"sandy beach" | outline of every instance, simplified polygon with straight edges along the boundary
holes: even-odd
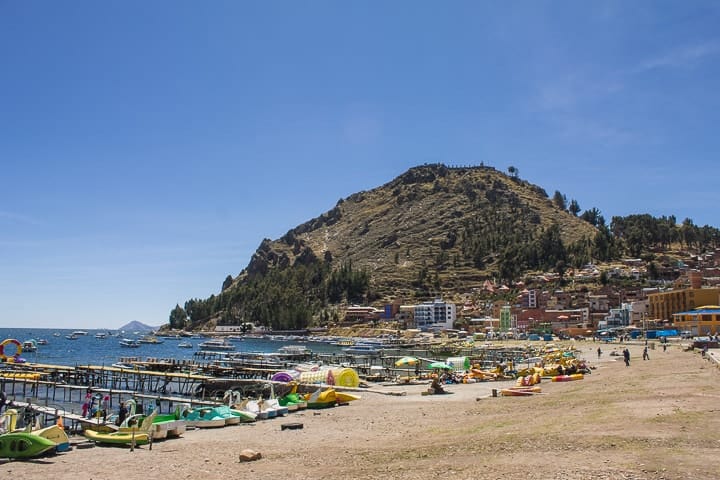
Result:
[[[584,380],[564,383],[541,382],[542,394],[529,397],[492,397],[491,390],[513,385],[514,381],[450,385],[451,395],[421,395],[428,385],[373,385],[361,394],[361,400],[327,410],[306,410],[284,418],[211,430],[190,430],[180,439],[155,442],[151,448],[92,447],[29,461],[2,462],[1,469],[7,478],[64,480],[121,478],[130,479],[236,479],[240,478],[265,479],[346,478],[351,479],[425,479],[442,477],[456,479],[720,479],[720,393],[717,389],[720,371],[698,353],[683,351],[680,345],[650,350],[650,361],[642,361],[642,344],[629,345],[632,355],[630,368],[625,366],[620,356],[610,356],[613,349],[620,351],[623,345],[602,345],[604,354],[598,361],[595,342],[576,343],[594,370]],[[238,454],[247,448],[260,452],[262,460],[239,463]],[[281,423],[302,422],[302,430],[281,430]]]

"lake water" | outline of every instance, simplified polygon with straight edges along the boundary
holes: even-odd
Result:
[[[44,339],[48,341],[48,345],[39,345],[36,352],[23,352],[21,356],[30,362],[69,366],[86,365],[110,365],[118,361],[122,357],[129,357],[173,359],[194,359],[193,353],[199,350],[198,345],[208,339],[204,338],[187,338],[177,339],[159,338],[165,343],[159,344],[143,344],[138,348],[123,347],[119,344],[120,338],[132,338],[137,339],[142,336],[130,332],[101,339],[94,337],[97,332],[108,332],[108,330],[86,330],[88,335],[80,335],[75,341],[65,338],[74,330],[66,329],[54,329],[0,328],[0,341],[7,339],[15,339],[21,342],[31,339]],[[336,353],[340,351],[339,347],[323,342],[274,340],[267,338],[244,338],[231,341],[236,347],[235,352],[276,352],[282,345],[304,345],[316,353]],[[181,348],[177,345],[182,341],[190,342],[194,348]]]

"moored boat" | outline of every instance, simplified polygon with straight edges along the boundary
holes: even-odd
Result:
[[[124,338],[119,341],[119,343],[122,347],[131,348],[136,348],[140,347],[140,343],[136,340],[127,338]]]
[[[227,341],[222,339],[211,339],[206,341],[199,344],[198,349],[208,351],[231,351],[237,349],[234,345]]]

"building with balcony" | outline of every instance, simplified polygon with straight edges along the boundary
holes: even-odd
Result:
[[[414,318],[415,328],[425,331],[429,330],[452,329],[456,318],[456,305],[452,303],[447,303],[438,298],[431,302],[424,302],[414,306]]]

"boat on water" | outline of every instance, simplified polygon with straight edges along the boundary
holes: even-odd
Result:
[[[108,333],[106,332],[99,332],[95,334],[95,338],[100,339],[105,339],[108,337]]]
[[[381,349],[374,345],[364,344],[359,343],[349,347],[341,349],[348,354],[357,355],[378,355]]]
[[[277,352],[281,354],[294,355],[308,355],[312,353],[312,350],[307,347],[303,345],[286,345],[279,348]]]
[[[237,348],[231,343],[223,339],[211,339],[206,341],[199,344],[199,349],[206,351],[231,351]]]
[[[179,343],[178,342],[178,347],[181,348],[191,348],[192,350],[193,346],[192,343],[184,341]]]
[[[69,340],[76,340],[80,337],[79,336],[73,333],[72,334],[66,335],[65,338]]]
[[[134,339],[124,338],[119,341],[119,343],[122,347],[131,348],[138,348],[140,347],[140,343],[136,340]]]
[[[88,332],[83,330],[77,330],[72,332],[72,335],[81,336],[88,335]]]
[[[36,352],[38,348],[37,343],[37,341],[33,339],[27,339],[29,340],[25,340],[22,344],[22,351],[25,352]]]
[[[144,344],[160,344],[164,343],[164,341],[153,335],[145,335],[138,340],[139,343]]]
[[[47,345],[49,343],[48,340],[44,339],[38,339],[37,342],[38,345]]]
[[[59,337],[62,335],[58,332],[54,332],[53,335],[55,337]]]

